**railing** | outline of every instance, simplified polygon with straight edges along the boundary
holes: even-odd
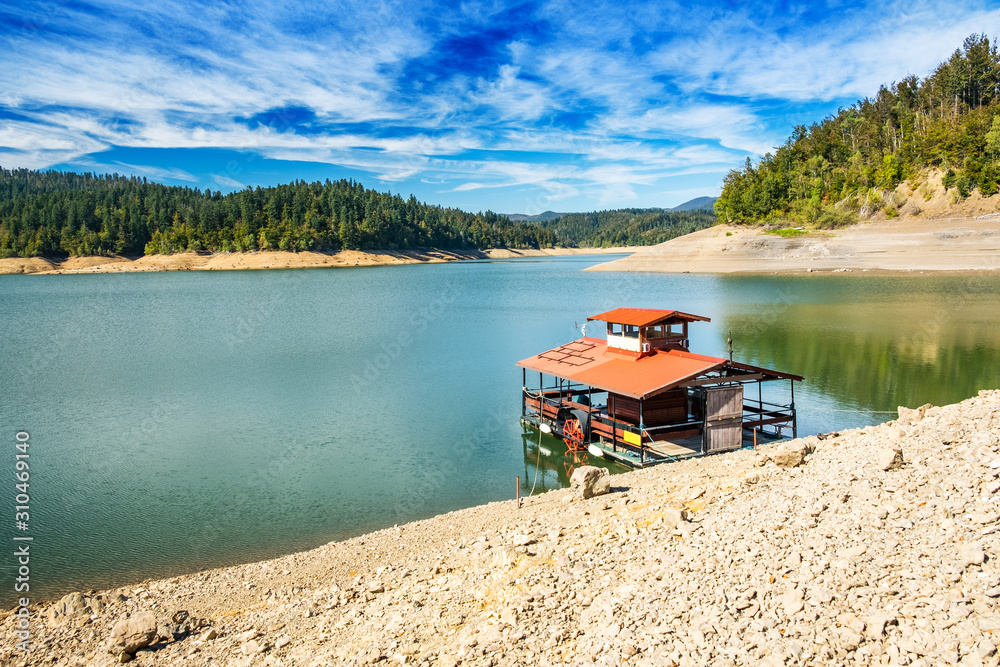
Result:
[[[763,426],[772,426],[776,434],[780,435],[783,428],[791,425],[794,434],[795,429],[796,411],[793,404],[787,405],[777,404],[745,397],[744,404],[743,424],[744,428],[759,429],[764,433]]]

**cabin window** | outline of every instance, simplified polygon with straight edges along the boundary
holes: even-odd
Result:
[[[625,325],[614,323],[608,323],[608,335],[623,336],[633,338],[639,338],[639,327],[632,325]]]

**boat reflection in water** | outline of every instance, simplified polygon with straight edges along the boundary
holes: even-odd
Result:
[[[572,474],[579,466],[586,465],[607,468],[612,475],[632,469],[613,461],[592,455],[586,449],[574,450],[567,447],[563,440],[551,434],[546,434],[532,426],[524,425],[521,434],[524,456],[524,474],[521,480],[521,492],[523,496],[536,495],[569,486]]]

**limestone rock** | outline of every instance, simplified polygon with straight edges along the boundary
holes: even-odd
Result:
[[[590,466],[581,466],[575,470],[571,478],[571,488],[574,494],[584,499],[610,493],[610,476],[607,469]]]
[[[900,405],[897,409],[898,413],[898,421],[912,423],[917,422],[923,419],[928,409],[933,406],[929,403],[915,409],[910,409]]]
[[[664,511],[663,518],[664,524],[666,528],[671,529],[676,528],[681,525],[688,522],[689,517],[687,512],[684,508],[676,507],[667,507]]]
[[[903,466],[904,461],[902,448],[895,446],[893,447],[886,447],[880,450],[877,459],[877,464],[880,469],[886,471],[897,469]]]
[[[520,547],[527,546],[535,542],[535,541],[531,536],[526,534],[518,533],[513,536],[512,540],[514,547]]]
[[[981,565],[985,559],[985,555],[981,544],[969,544],[964,546],[959,550],[960,563],[964,568],[972,565]]]
[[[879,610],[872,613],[867,619],[865,626],[865,633],[870,640],[881,640],[885,633],[886,626],[895,623],[896,619],[883,611]]]
[[[112,629],[109,645],[109,651],[114,654],[118,654],[122,652],[133,654],[137,651],[148,646],[155,641],[157,634],[157,624],[155,615],[150,611],[136,613],[129,617],[119,620]]]
[[[88,608],[87,601],[81,593],[77,592],[73,592],[65,596],[56,603],[49,611],[49,620],[52,624],[63,622],[68,619],[88,614]]]
[[[800,465],[805,461],[805,457],[812,451],[806,442],[798,441],[790,442],[782,444],[775,453],[773,457],[774,463],[781,468],[788,469],[796,467]]]
[[[252,639],[241,645],[241,652],[245,655],[255,655],[264,652],[268,646],[265,643],[257,641],[256,639]]]
[[[803,591],[800,589],[791,589],[781,596],[781,602],[787,616],[792,616],[803,610],[804,606],[803,597]]]

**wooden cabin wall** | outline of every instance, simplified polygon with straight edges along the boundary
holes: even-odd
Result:
[[[687,422],[687,393],[685,389],[673,389],[643,401],[643,421],[646,426],[659,426]],[[615,417],[619,420],[635,424],[639,424],[639,400],[630,397],[609,393],[609,413],[613,402]]]

